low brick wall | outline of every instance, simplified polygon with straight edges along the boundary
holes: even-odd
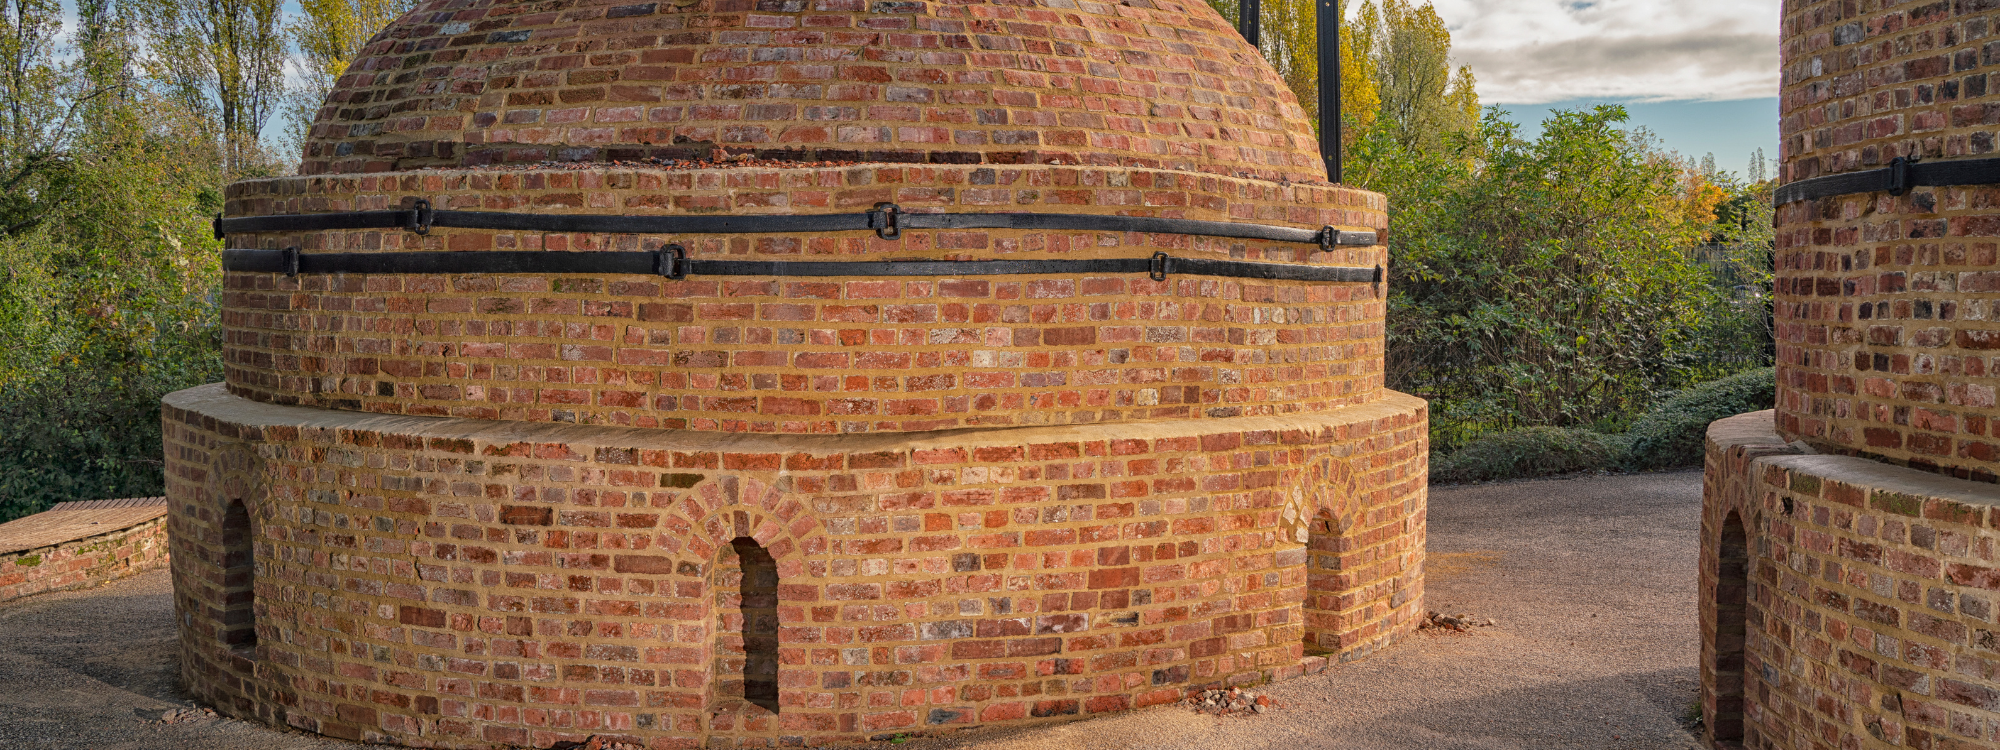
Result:
[[[167,562],[166,518],[162,516],[96,535],[0,554],[0,603],[43,592],[89,587],[163,565]]]
[[[1850,456],[1810,454],[1777,436],[1771,410],[1717,421],[1708,431],[1701,562],[1702,682],[1706,737],[1714,747],[1778,748],[1991,747],[2000,739],[2000,629],[1993,610],[2000,597],[2000,565],[1994,559],[2000,534],[2000,488]]]
[[[758,436],[376,415],[265,404],[230,395],[218,384],[168,395],[164,412],[184,686],[223,712],[338,737],[436,747],[545,746],[598,734],[655,749],[812,746],[906,733],[1057,720],[1175,701],[1191,690],[1289,677],[1367,654],[1414,631],[1422,610],[1426,404],[1402,394],[1326,414],[905,435]]]

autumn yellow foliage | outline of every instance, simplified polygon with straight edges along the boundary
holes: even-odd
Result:
[[[1470,133],[1478,123],[1480,108],[1470,67],[1449,65],[1450,33],[1429,1],[1417,6],[1406,0],[1369,1],[1340,30],[1340,62],[1341,110],[1347,125],[1342,140],[1349,145],[1382,122],[1392,127],[1407,147],[1426,148],[1439,144],[1451,132]],[[1262,0],[1260,20],[1260,51],[1281,75],[1317,129],[1320,118],[1318,107],[1319,66],[1315,5],[1313,0]],[[1237,17],[1237,0],[1210,0],[1211,6],[1233,22]]]

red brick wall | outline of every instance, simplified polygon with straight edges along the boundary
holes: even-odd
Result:
[[[160,566],[166,562],[168,545],[165,533],[165,519],[154,519],[126,529],[49,546],[0,555],[0,602],[42,592],[88,587]]]
[[[1709,429],[1702,538],[1703,707],[1709,733],[1740,725],[1741,733],[1718,747],[1777,748],[1993,747],[2000,742],[2000,628],[1993,607],[2000,598],[2000,568],[1992,558],[2000,533],[2000,494],[1991,486],[1853,457],[1800,454],[1775,433],[1770,411],[1720,420]],[[1718,595],[1724,586],[1719,557],[1723,525],[1732,515],[1741,520],[1747,537],[1747,637],[1739,649],[1718,635]],[[1720,687],[1740,663],[1743,689],[1739,697]]]
[[[1157,283],[1141,275],[846,279],[379,275],[231,274],[224,283],[225,358],[231,391],[258,400],[373,412],[742,432],[835,433],[1318,412],[1366,402],[1381,394],[1383,289],[1371,284],[1307,284],[1181,275]],[[426,197],[442,208],[658,214],[739,211],[830,212],[864,210],[878,200],[897,200],[909,209],[1079,211],[1370,229],[1386,225],[1384,200],[1364,191],[1139,170],[877,166],[845,169],[442,171],[349,178],[288,178],[238,183],[229,189],[230,216],[377,208]],[[1386,262],[1382,245],[1322,252],[1313,245],[1096,232],[907,230],[894,242],[861,231],[815,235],[605,236],[436,229],[428,237],[394,230],[230,235],[232,247],[300,247],[306,252],[656,249],[666,242],[683,243],[694,257],[840,260],[1143,257],[1160,250],[1191,257],[1372,267]]]
[[[632,738],[654,748],[702,747],[712,737],[814,744],[902,732],[1077,716],[1177,700],[1188,689],[1290,676],[1326,659],[1305,659],[1309,639],[1335,659],[1364,654],[1413,630],[1420,611],[1427,429],[1422,401],[1401,395],[1327,414],[913,435],[715,437],[699,433],[366,415],[259,404],[208,386],[169,396],[164,415],[185,678],[192,691],[227,711],[339,737],[469,747],[489,742],[539,746],[598,733]],[[711,688],[730,615],[714,588],[730,540],[749,536],[777,560],[781,712],[761,715]],[[256,527],[257,649],[233,651],[218,634],[221,508],[247,498]]]
[[[604,734],[664,748],[800,746],[983,725],[1055,720],[1177,700],[1190,689],[1292,676],[1366,654],[1413,631],[1422,602],[1427,420],[1423,401],[1382,389],[1382,287],[1176,276],[793,279],[497,275],[227,275],[224,299],[226,383],[170,395],[163,416],[185,684],[226,712],[340,737],[445,747],[540,745]],[[1279,76],[1205,3],[1176,1],[1059,7],[988,3],[705,0],[554,8],[514,2],[435,0],[375,38],[319,113],[299,176],[236,183],[226,197],[229,217],[387,209],[426,200],[439,209],[618,215],[849,214],[891,201],[905,211],[1085,213],[1385,231],[1383,197],[1327,184],[1311,130]],[[689,237],[440,230],[231,234],[229,246],[326,252],[655,250],[676,242],[697,258],[852,260],[1201,257],[1368,268],[1384,264],[1384,249],[1105,232],[907,230],[894,242],[863,232]],[[760,704],[768,615],[758,550],[775,565],[777,711]],[[246,559],[220,526],[232,501],[250,508],[253,548]],[[729,167],[661,161],[717,157]]]
[[[2000,382],[2000,186],[1921,187],[1899,198],[1883,192],[1854,194],[1780,206],[1777,213],[1778,430],[1824,451],[1856,454],[1990,482],[2000,458],[2000,413],[1995,394]],[[1994,4],[1984,1],[1900,5],[1832,2],[1787,2],[1784,11],[1784,83],[1781,97],[1784,181],[1883,167],[1894,157],[1909,156],[1932,162],[1992,157],[2000,127],[2000,61]]]
[[[306,151],[302,174],[355,173],[544,160],[587,161],[708,155],[715,146],[799,160],[1012,164],[1119,165],[1278,179],[1324,181],[1314,136],[1289,88],[1227,21],[1199,1],[1044,5],[1009,3],[840,0],[721,0],[548,7],[518,2],[433,0],[390,26],[367,46],[322,109]]]

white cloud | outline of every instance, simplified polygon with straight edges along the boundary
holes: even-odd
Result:
[[[1453,60],[1473,67],[1482,102],[1529,104],[1588,97],[1648,100],[1720,100],[1777,96],[1779,2],[1775,0],[1436,0],[1437,10],[1453,33]]]

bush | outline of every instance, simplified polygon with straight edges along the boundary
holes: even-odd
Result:
[[[1623,436],[1602,434],[1582,429],[1546,427],[1532,427],[1486,435],[1441,458],[1434,458],[1430,470],[1431,483],[1442,484],[1548,476],[1610,467],[1616,464],[1623,451]]]
[[[76,371],[59,380],[42,382],[0,395],[0,419],[10,426],[0,432],[0,522],[39,512],[55,503],[70,500],[160,495],[163,490],[160,388],[98,382],[89,373]]]
[[[1606,434],[1584,429],[1535,427],[1485,434],[1469,440],[1462,448],[1447,454],[1434,450],[1430,475],[1433,484],[1442,484],[1541,477],[1591,470],[1647,471],[1700,465],[1703,459],[1705,433],[1710,422],[1736,415],[1771,408],[1775,400],[1775,376],[1773,368],[1759,368],[1671,393],[1632,423],[1624,434]]]
[[[1775,372],[1773,368],[1760,368],[1674,392],[1633,423],[1627,434],[1630,442],[1620,468],[1637,471],[1700,465],[1703,461],[1705,433],[1710,422],[1739,414],[1773,408],[1775,401]]]

